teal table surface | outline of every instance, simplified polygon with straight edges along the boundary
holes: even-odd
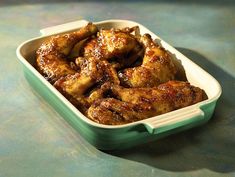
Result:
[[[235,3],[231,1],[149,1],[63,1],[27,1],[1,0],[0,5],[0,141],[0,177],[95,177],[118,177],[122,176],[135,177],[151,176],[168,177],[187,177],[191,176],[202,177],[212,176],[219,177],[235,176]],[[26,40],[39,35],[39,30],[46,27],[82,19],[97,21],[116,18],[137,21],[147,27],[176,48],[214,76],[222,84],[223,93],[218,103],[212,119],[205,125],[183,132],[168,137],[157,141],[125,150],[103,152],[95,148],[84,139],[40,96],[30,86],[24,77],[21,66],[16,56],[15,52],[18,45]]]

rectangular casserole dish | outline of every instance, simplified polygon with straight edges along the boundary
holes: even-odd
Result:
[[[39,37],[31,39],[21,44],[17,49],[17,56],[23,67],[25,77],[34,89],[48,101],[63,118],[67,121],[89,142],[99,149],[106,150],[127,148],[139,144],[149,142],[168,135],[174,133],[191,128],[204,123],[210,119],[214,111],[217,101],[221,94],[221,87],[217,80],[174,48],[165,42],[142,25],[132,21],[122,20],[111,20],[96,22],[94,23],[100,28],[117,28],[130,27],[139,25],[141,34],[149,33],[155,41],[161,45],[180,61],[184,67],[188,81],[193,85],[204,89],[208,96],[208,99],[202,102],[171,112],[136,122],[123,125],[104,125],[96,123],[86,117],[76,108],[58,91],[34,68],[35,62],[35,52],[43,41],[52,35],[61,33],[74,31],[87,24],[88,22],[84,20],[81,20],[44,29],[40,31],[42,35]]]

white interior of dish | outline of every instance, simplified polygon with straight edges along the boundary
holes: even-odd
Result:
[[[152,36],[153,39],[159,43],[174,56],[181,62],[185,70],[188,81],[193,85],[204,89],[208,96],[209,99],[192,106],[194,107],[197,106],[198,108],[202,105],[211,102],[215,101],[220,96],[221,92],[221,88],[218,82],[209,74],[197,65],[182,54],[174,48],[161,39],[156,35],[140,24],[132,21],[122,20],[106,20],[108,21],[95,22],[99,28],[119,28],[130,27],[138,25],[140,29],[141,34],[148,33]],[[36,75],[39,79],[43,81],[46,86],[53,90],[54,93],[64,102],[69,106],[70,106],[72,111],[73,111],[80,117],[85,121],[95,126],[98,126],[104,128],[118,128],[132,124],[137,124],[138,122],[122,125],[114,126],[106,125],[102,125],[94,122],[87,118],[82,114],[66,99],[47,81],[40,75],[34,67],[35,61],[35,52],[37,49],[46,38],[51,36],[51,34],[58,34],[58,32],[69,32],[75,30],[84,25],[87,22],[83,20],[82,21],[74,22],[45,29],[44,31],[44,35],[40,37],[29,40],[20,45],[17,50],[17,55],[21,62]],[[151,118],[151,120],[155,119],[159,119],[168,115],[172,115],[173,112],[169,113]],[[144,123],[150,119],[138,121]],[[184,111],[186,109],[181,109],[174,112]]]

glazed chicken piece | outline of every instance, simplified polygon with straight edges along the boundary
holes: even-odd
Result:
[[[103,124],[115,125],[128,123],[162,114],[194,104],[207,99],[205,92],[199,88],[191,85],[187,82],[177,81],[169,81],[169,82],[162,84],[157,87],[151,88],[124,88],[120,86],[116,85],[111,85],[110,89],[113,95],[117,99],[111,98],[107,98],[101,99],[96,102],[95,101],[88,110],[88,117],[94,121]]]
[[[93,103],[89,109],[88,108],[87,116],[92,120],[96,122],[101,124],[112,125],[119,125],[128,123],[140,120],[153,116],[151,108],[145,108],[145,107],[130,103],[121,101],[113,98],[103,98]]]
[[[116,61],[116,68],[119,68],[129,66],[133,63],[140,57],[141,57],[144,51],[142,46],[137,42],[136,36],[139,35],[138,28],[139,27],[134,27],[130,28],[125,28],[120,30],[118,29],[108,29],[110,30],[104,29],[99,31],[96,38],[91,39],[85,46],[84,49],[84,56],[89,57],[93,57],[102,60],[106,60],[110,62]],[[135,34],[130,34],[135,31]]]
[[[78,73],[72,75],[68,75],[57,80],[54,84],[54,86],[72,102],[76,106],[81,108],[83,113],[87,109],[94,100],[100,98],[100,93],[99,89],[92,90],[93,87],[99,85],[103,85],[101,84],[107,81],[108,81],[114,84],[118,84],[120,83],[116,72],[110,65],[107,61],[104,61],[98,60],[94,58],[84,58],[80,57],[76,59],[76,63],[80,69],[80,72],[76,72]],[[90,94],[92,95],[88,96],[86,96]]]
[[[121,81],[122,85],[126,86],[127,87],[152,87],[157,86],[162,83],[166,82],[170,80],[179,80],[186,81],[186,77],[184,72],[176,64],[166,50],[158,45],[152,40],[150,35],[146,34],[140,37],[140,41],[145,48],[145,52],[143,60],[141,66],[130,68],[124,69],[123,71],[119,72],[119,77]],[[179,74],[181,78],[176,78]]]
[[[52,83],[53,83],[61,77],[70,74],[75,74],[76,72],[70,66],[68,61],[66,61],[66,56],[68,56],[70,52],[76,43],[89,37],[97,33],[98,30],[96,26],[90,23],[88,25],[81,29],[72,33],[59,35],[51,37],[47,41],[43,42],[39,49],[37,50],[36,55],[36,63],[38,71],[48,80]]]
[[[118,29],[102,29],[98,31],[97,27],[90,22],[88,25],[75,32],[54,36],[45,41],[36,52],[36,63],[38,71],[51,83],[74,105],[85,115],[94,121],[102,124],[115,125],[123,124],[145,119],[191,105],[203,100],[208,99],[204,91],[185,82],[186,78],[185,74],[182,70],[182,65],[176,62],[165,49],[154,43],[150,35],[146,34],[141,36],[137,27]],[[168,81],[177,79],[182,81]],[[72,58],[73,62],[69,63]],[[142,62],[142,64],[137,63]]]

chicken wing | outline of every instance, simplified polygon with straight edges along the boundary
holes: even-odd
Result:
[[[109,125],[119,125],[141,120],[154,115],[152,113],[153,111],[151,107],[146,107],[135,104],[130,103],[121,101],[113,98],[103,98],[93,103],[89,109],[88,108],[87,116],[92,120],[98,123]]]
[[[53,83],[61,77],[70,74],[75,74],[76,72],[71,68],[69,64],[66,60],[66,56],[69,55],[70,52],[76,43],[92,35],[97,33],[98,30],[96,26],[91,23],[88,24],[88,25],[81,29],[72,33],[64,34],[51,37],[51,38],[43,43],[42,44],[39,48],[36,53],[36,60],[37,68],[42,75],[52,83]]]
[[[167,51],[163,48],[158,45],[152,40],[150,35],[146,34],[140,37],[140,41],[145,48],[145,52],[143,60],[141,66],[130,68],[124,69],[123,71],[119,72],[119,77],[121,81],[122,85],[130,87],[152,87],[157,86],[162,83],[166,82],[170,80],[177,80],[175,79],[184,80],[185,82],[186,78],[185,73],[181,76],[183,78],[176,78],[178,72],[181,72],[179,68],[174,64],[173,60]]]
[[[143,48],[139,43],[136,38],[138,31],[138,27],[134,27],[132,28],[125,28],[120,30],[116,29],[108,29],[110,30],[104,29],[99,31],[96,38],[91,39],[85,46],[84,49],[84,56],[89,57],[93,57],[102,60],[107,60],[111,62],[117,63],[119,64],[118,68],[129,66],[133,63],[140,57],[141,57],[143,52]],[[135,32],[134,36],[130,33],[134,31],[136,31]]]
[[[93,120],[99,123],[112,125],[117,124],[122,124],[144,119],[165,113],[194,104],[207,99],[205,92],[199,88],[191,85],[187,82],[177,81],[169,81],[169,82],[162,84],[157,87],[151,88],[124,88],[120,86],[116,85],[111,85],[110,89],[113,95],[116,99],[111,98],[102,99],[94,103],[88,110],[88,117]]]
[[[57,89],[61,92],[69,99],[73,98],[73,102],[85,110],[96,98],[97,100],[100,91],[96,89],[93,90],[93,86],[101,85],[105,82],[108,81],[114,84],[118,84],[120,83],[116,72],[110,65],[107,61],[104,61],[98,60],[94,58],[84,58],[81,57],[77,58],[76,63],[80,69],[80,71],[75,74],[71,75],[67,75],[64,77],[62,77],[55,82],[54,85]],[[86,97],[88,96],[87,95],[91,94],[91,96]],[[95,92],[92,94],[90,93]]]

